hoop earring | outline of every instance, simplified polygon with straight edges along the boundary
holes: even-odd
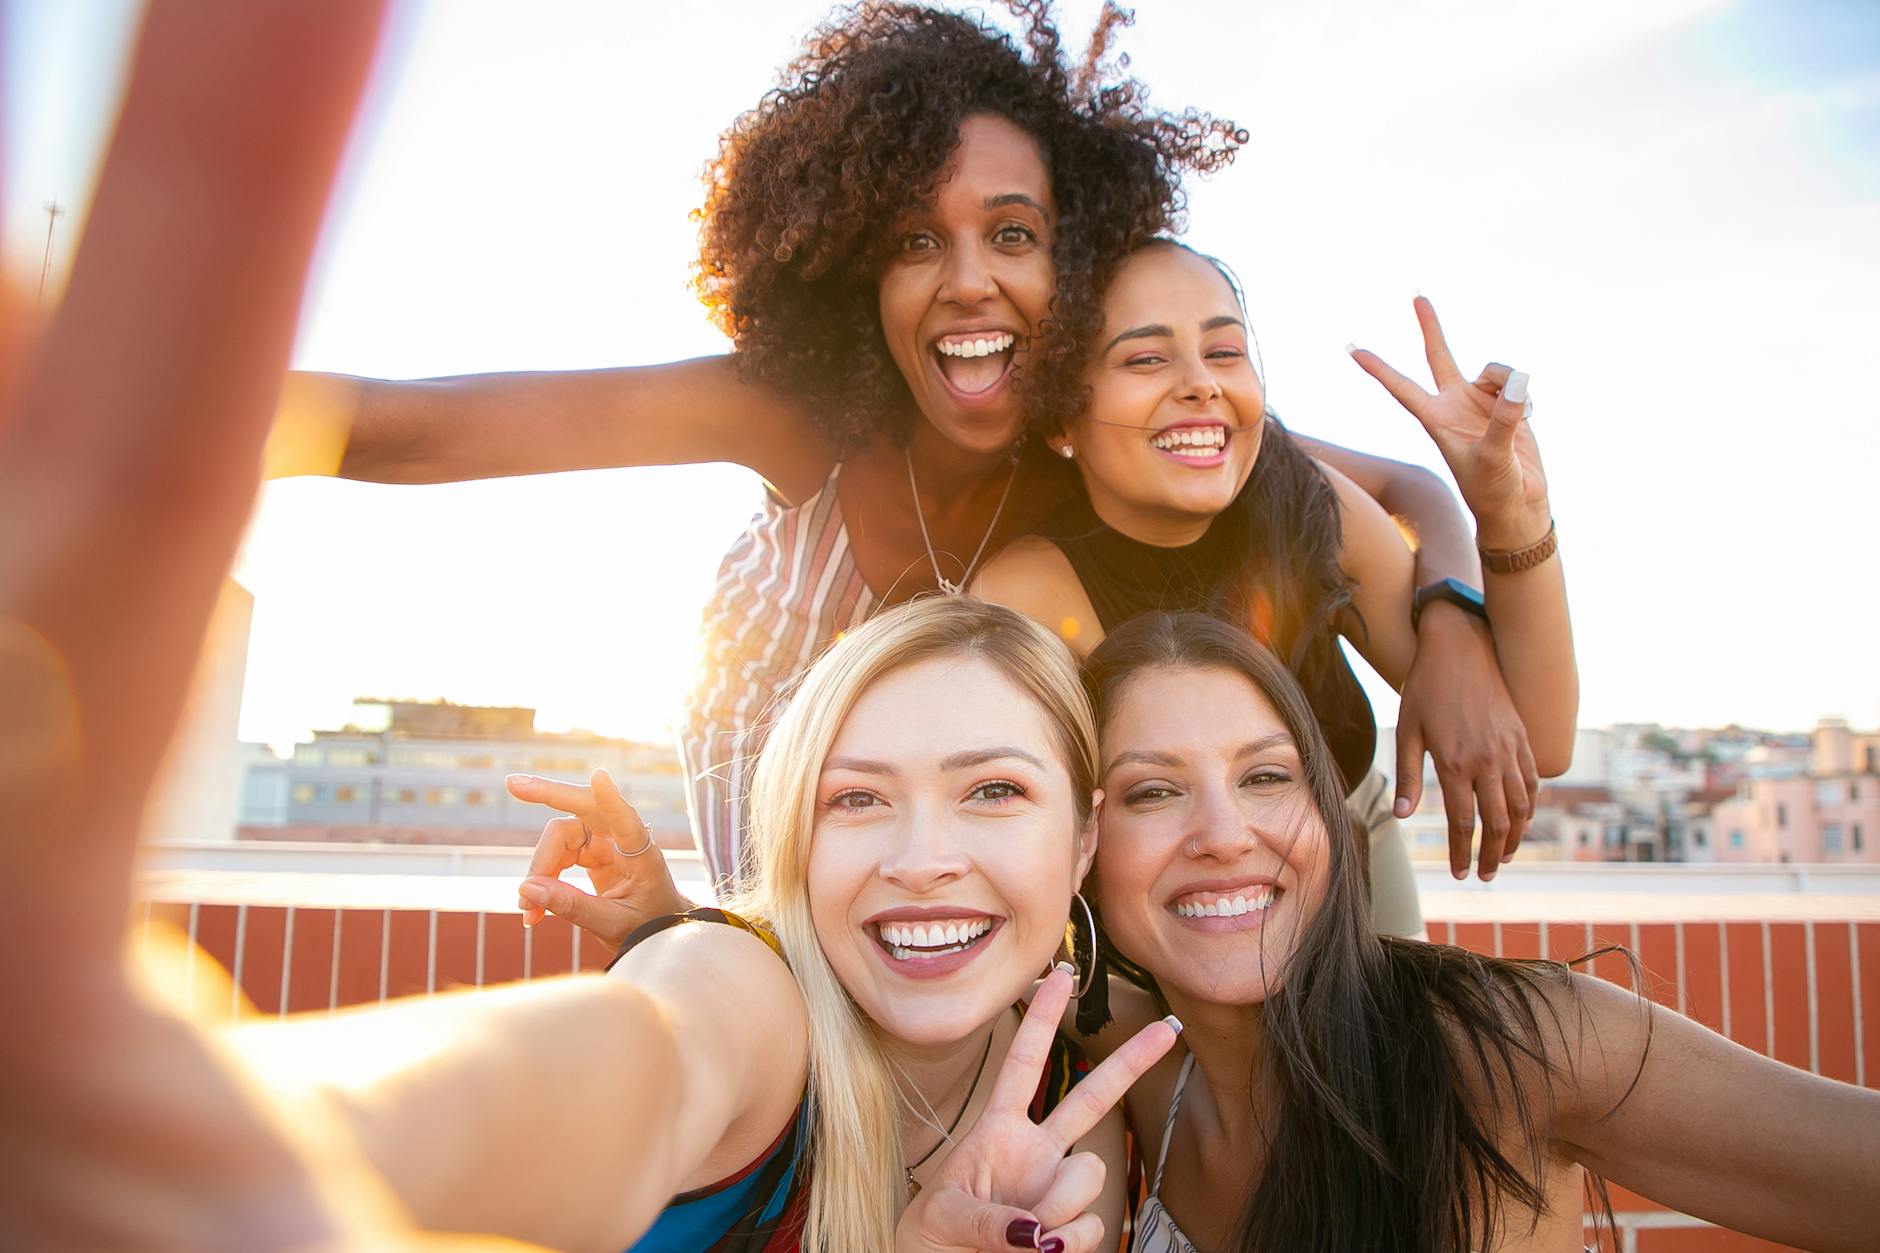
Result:
[[[1098,970],[1097,952],[1099,943],[1094,914],[1089,904],[1079,891],[1073,893],[1074,900],[1082,907],[1085,914],[1090,937],[1090,946],[1087,966],[1074,993],[1080,1000],[1087,995],[1097,976]]]

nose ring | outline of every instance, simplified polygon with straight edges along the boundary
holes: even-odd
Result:
[[[1198,847],[1198,839],[1195,837],[1191,837],[1186,846],[1187,855],[1191,858],[1198,859],[1200,855]]]

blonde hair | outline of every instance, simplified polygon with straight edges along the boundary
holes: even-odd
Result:
[[[1052,729],[1075,796],[1077,832],[1088,827],[1098,766],[1094,720],[1072,656],[1057,638],[1018,612],[969,597],[927,597],[887,611],[839,639],[806,674],[763,747],[750,791],[748,844],[755,870],[729,907],[767,923],[777,936],[804,998],[809,1030],[810,1195],[803,1247],[812,1253],[890,1248],[906,1189],[898,1103],[887,1061],[863,1014],[836,977],[816,938],[808,896],[808,868],[819,775],[840,728],[861,695],[879,678],[902,667],[933,658],[964,657],[985,661],[1038,703]]]

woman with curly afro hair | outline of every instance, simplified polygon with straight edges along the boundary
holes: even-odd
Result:
[[[694,834],[718,881],[738,877],[741,798],[763,713],[829,641],[880,608],[926,591],[960,589],[983,560],[1046,517],[1076,483],[1025,431],[1052,427],[1082,406],[1084,357],[1101,318],[1099,295],[1117,263],[1145,241],[1182,224],[1182,176],[1227,165],[1247,134],[1202,112],[1155,112],[1138,82],[1114,80],[1102,60],[1126,13],[1108,6],[1081,60],[1064,54],[1048,0],[1010,0],[1016,36],[975,17],[908,4],[866,3],[836,12],[759,103],[729,128],[708,174],[695,286],[735,349],[728,356],[593,372],[491,375],[399,382],[299,375],[287,409],[344,415],[351,434],[338,472],[352,478],[416,483],[603,467],[727,461],[753,468],[769,485],[762,511],[726,557],[704,619],[702,676],[688,701],[680,745],[691,787]],[[1446,490],[1427,471],[1311,444],[1421,533],[1424,578],[1473,577],[1473,543]],[[1445,692],[1494,690],[1486,634],[1432,642],[1425,674]],[[584,897],[572,917],[602,936],[625,934]],[[1450,740],[1519,721],[1474,710],[1468,728],[1450,718]],[[545,785],[524,780],[515,790],[525,800],[553,800]]]

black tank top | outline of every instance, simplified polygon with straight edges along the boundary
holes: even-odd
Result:
[[[1253,577],[1247,559],[1253,540],[1239,499],[1220,514],[1198,541],[1180,547],[1158,547],[1135,540],[1111,528],[1095,514],[1083,492],[1058,511],[1039,533],[1053,541],[1070,561],[1106,633],[1145,611],[1221,613],[1232,600],[1227,593],[1257,590],[1230,586],[1234,581]],[[1363,689],[1336,642],[1327,638],[1314,646],[1329,650],[1324,664],[1313,667],[1323,676],[1316,683],[1298,674],[1349,792],[1370,771],[1376,747],[1376,720]],[[1242,491],[1254,491],[1255,475]]]

